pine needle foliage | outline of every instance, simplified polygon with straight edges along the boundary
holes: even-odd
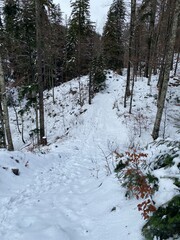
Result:
[[[124,55],[124,50],[123,35],[125,16],[125,9],[123,0],[114,0],[108,12],[107,20],[103,30],[103,44],[104,56],[106,60],[106,68],[108,69],[117,70],[120,72],[123,67]]]

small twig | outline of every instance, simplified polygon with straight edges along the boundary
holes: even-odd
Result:
[[[107,175],[113,174],[112,173],[110,166],[109,161],[108,159],[110,155],[111,157],[111,153],[107,155],[105,153],[101,147],[99,146],[98,146],[101,151],[102,152],[105,159],[106,164],[105,166],[107,173]]]

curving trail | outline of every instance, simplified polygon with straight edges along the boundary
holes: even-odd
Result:
[[[112,108],[114,100],[118,97],[112,83],[112,88],[107,90],[114,93],[114,98],[109,98],[108,92],[99,95],[95,98],[93,103],[84,114],[80,116],[80,124],[74,129],[71,137],[65,141],[51,146],[51,152],[44,157],[49,159],[49,164],[42,169],[37,169],[29,181],[29,184],[24,186],[21,190],[11,193],[0,201],[1,210],[0,219],[0,240],[122,240],[141,240],[139,225],[143,223],[140,215],[137,214],[136,204],[132,201],[126,201],[124,197],[124,190],[120,188],[116,179],[112,176],[106,176],[104,154],[109,153],[109,144],[112,148],[118,146],[124,148],[128,139],[127,134],[119,121]],[[111,212],[113,207],[116,207],[116,211]]]

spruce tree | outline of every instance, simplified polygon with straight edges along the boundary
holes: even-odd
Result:
[[[119,71],[120,73],[123,66],[124,54],[123,33],[125,17],[125,9],[123,0],[114,0],[109,9],[106,23],[103,30],[103,48],[105,60],[106,68]]]
[[[49,8],[47,13],[48,21],[45,28],[43,33],[44,37],[44,49],[45,71],[45,84],[46,88],[53,88],[54,85],[56,85],[60,84],[63,80],[63,61],[65,41],[65,35],[66,29],[64,25],[63,27],[62,20],[62,15],[60,7],[60,5],[54,5],[50,8]]]
[[[90,12],[89,8],[90,8],[89,0],[77,0],[73,2],[71,1],[72,12],[71,14],[67,36],[66,49],[66,59],[65,63],[67,76],[68,78],[80,76],[81,74],[85,74],[88,73],[89,69],[90,55],[88,51],[88,46],[90,45],[92,36],[93,28],[92,24],[90,20]]]
[[[104,69],[105,68],[104,63],[104,59],[102,55],[103,54],[98,54],[100,55],[95,56],[92,62],[91,72],[93,87],[93,93],[98,92],[104,89],[105,88],[105,84],[106,76]]]
[[[19,82],[23,79],[26,84],[32,81],[35,73],[33,67],[35,60],[35,8],[34,1],[25,0],[21,2],[12,0],[13,1],[6,0],[5,2],[3,14],[4,14],[4,33],[5,37],[4,46],[6,50],[6,57],[9,61],[9,71],[6,70],[5,74],[8,75],[8,78],[13,78],[13,80]],[[13,73],[13,76],[9,76],[9,73]]]

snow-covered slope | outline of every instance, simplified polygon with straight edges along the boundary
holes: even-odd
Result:
[[[130,145],[138,146],[145,145],[152,140],[150,134],[152,130],[156,106],[156,92],[155,81],[151,87],[146,87],[146,78],[140,78],[136,84],[132,115],[128,114],[128,109],[123,109],[123,99],[125,78],[109,71],[107,75],[107,87],[103,92],[96,95],[91,105],[87,105],[87,77],[64,84],[55,89],[55,104],[52,103],[52,92],[45,92],[46,99],[45,108],[48,146],[37,149],[33,149],[33,140],[29,137],[29,133],[34,127],[34,114],[32,110],[24,119],[24,123],[26,146],[22,144],[20,136],[17,131],[15,123],[15,114],[11,111],[11,120],[16,149],[23,150],[10,153],[6,151],[0,150],[0,185],[1,191],[0,196],[0,240],[103,240],[127,240],[142,240],[141,228],[145,222],[137,208],[138,200],[134,199],[129,200],[125,199],[125,189],[120,186],[113,172],[115,164],[111,155],[114,150],[121,152],[126,151]],[[171,123],[166,121],[165,135],[177,139],[179,137]],[[175,111],[179,108],[174,103],[178,89],[172,88],[173,93],[169,103],[168,111]],[[20,175],[18,176],[12,173],[12,169],[19,169]]]

